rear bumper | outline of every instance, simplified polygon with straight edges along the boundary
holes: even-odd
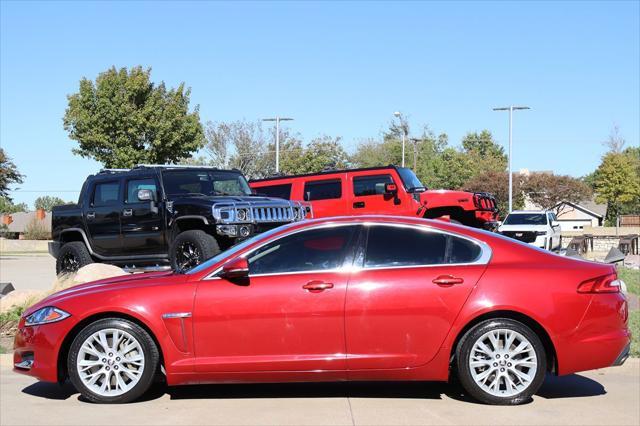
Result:
[[[630,348],[631,346],[629,342],[623,349],[621,353],[618,356],[612,365],[613,366],[619,366],[623,365],[626,360],[628,359],[630,352]]]
[[[61,246],[61,243],[56,241],[52,241],[48,243],[48,251],[50,255],[57,259]]]

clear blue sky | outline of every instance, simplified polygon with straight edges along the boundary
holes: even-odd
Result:
[[[307,140],[321,134],[343,136],[345,147],[351,152],[361,139],[378,137],[397,109],[405,113],[416,131],[426,122],[436,133],[446,132],[455,146],[466,132],[488,128],[502,145],[507,143],[507,114],[491,111],[491,107],[513,104],[528,104],[533,110],[514,115],[514,167],[581,176],[595,169],[605,148],[601,145],[616,122],[629,145],[638,145],[640,129],[640,15],[639,2],[434,2],[274,3],[68,2],[1,2],[0,142],[27,177],[20,191],[14,193],[15,201],[30,203],[44,192],[74,200],[77,191],[86,175],[99,169],[98,164],[71,154],[74,145],[61,126],[67,95],[77,91],[80,77],[94,78],[110,66],[152,66],[152,79],[174,86],[183,81],[192,88],[192,104],[199,104],[202,121],[253,120],[278,114],[296,117],[289,126]]]

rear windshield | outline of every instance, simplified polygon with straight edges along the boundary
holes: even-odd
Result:
[[[522,213],[514,214],[513,213],[508,215],[503,224],[510,225],[547,225],[547,219],[546,214],[542,213],[538,214],[539,213],[523,214]]]

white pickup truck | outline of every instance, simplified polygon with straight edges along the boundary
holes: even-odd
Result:
[[[512,211],[505,219],[498,229],[499,233],[511,238],[516,239],[543,249],[554,250],[559,250],[561,247],[561,230],[555,214],[550,211]]]

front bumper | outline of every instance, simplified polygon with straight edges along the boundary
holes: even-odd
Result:
[[[58,382],[58,355],[65,337],[76,323],[72,316],[62,321],[36,326],[24,327],[24,319],[21,319],[14,341],[13,363],[15,372],[35,377],[42,381],[53,382]]]
[[[51,256],[57,259],[58,255],[59,252],[62,245],[60,242],[54,241],[52,241],[48,243],[48,251]]]

